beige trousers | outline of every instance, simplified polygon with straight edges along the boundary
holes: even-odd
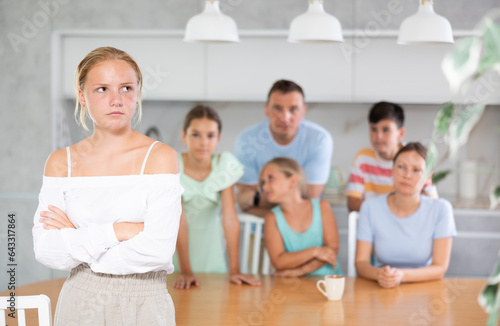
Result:
[[[55,326],[71,326],[75,325],[110,326],[154,326],[175,325],[175,311],[173,303],[166,287],[166,272],[152,272],[143,274],[115,275],[95,273],[87,267],[80,265],[72,270],[60,293],[55,314]]]

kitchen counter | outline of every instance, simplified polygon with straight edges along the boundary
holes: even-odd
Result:
[[[480,196],[476,198],[472,199],[468,199],[460,198],[457,196],[445,196],[442,197],[450,201],[455,209],[483,209],[494,212],[500,213],[500,206],[497,206],[494,210],[490,210],[490,202],[489,197],[485,196]]]
[[[490,210],[490,202],[488,196],[480,196],[474,199],[464,199],[457,196],[450,196],[444,195],[441,197],[450,201],[455,211],[456,210],[464,209],[485,210],[491,212],[490,214],[498,214],[500,217],[500,205],[495,208],[494,210]],[[330,203],[334,208],[338,208],[341,206],[347,207],[347,197],[342,193],[331,193],[327,192],[323,195],[323,199]]]

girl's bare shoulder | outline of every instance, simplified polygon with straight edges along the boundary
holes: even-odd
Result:
[[[48,177],[67,177],[68,175],[67,150],[64,148],[57,150],[50,154],[45,164],[44,175]]]
[[[148,174],[175,174],[179,173],[179,164],[177,154],[175,150],[169,146],[165,144],[161,143],[156,143],[152,149],[148,158],[145,173]]]

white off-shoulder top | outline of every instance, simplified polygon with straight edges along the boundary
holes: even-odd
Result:
[[[181,195],[183,191],[179,174],[143,174],[139,175],[82,177],[43,177],[43,183],[39,197],[39,203],[34,219],[33,235],[35,256],[38,261],[47,266],[56,269],[68,270],[85,263],[95,272],[121,275],[154,271],[162,271],[173,272],[172,256],[175,250],[181,210]],[[50,204],[63,210],[77,229],[46,230],[39,221],[41,211],[47,211]],[[130,240],[119,242],[114,233],[113,224],[120,222],[144,222],[144,230]]]

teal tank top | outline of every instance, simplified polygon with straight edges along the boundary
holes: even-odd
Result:
[[[308,230],[302,233],[298,233],[291,229],[286,221],[286,220],[279,205],[275,207],[271,210],[275,215],[277,225],[283,240],[286,252],[294,252],[317,246],[323,246],[323,230],[320,203],[319,199],[311,199],[313,214],[312,222]],[[327,263],[320,268],[308,274],[309,275],[342,275],[339,263],[337,258],[337,264],[334,268],[331,264]]]

